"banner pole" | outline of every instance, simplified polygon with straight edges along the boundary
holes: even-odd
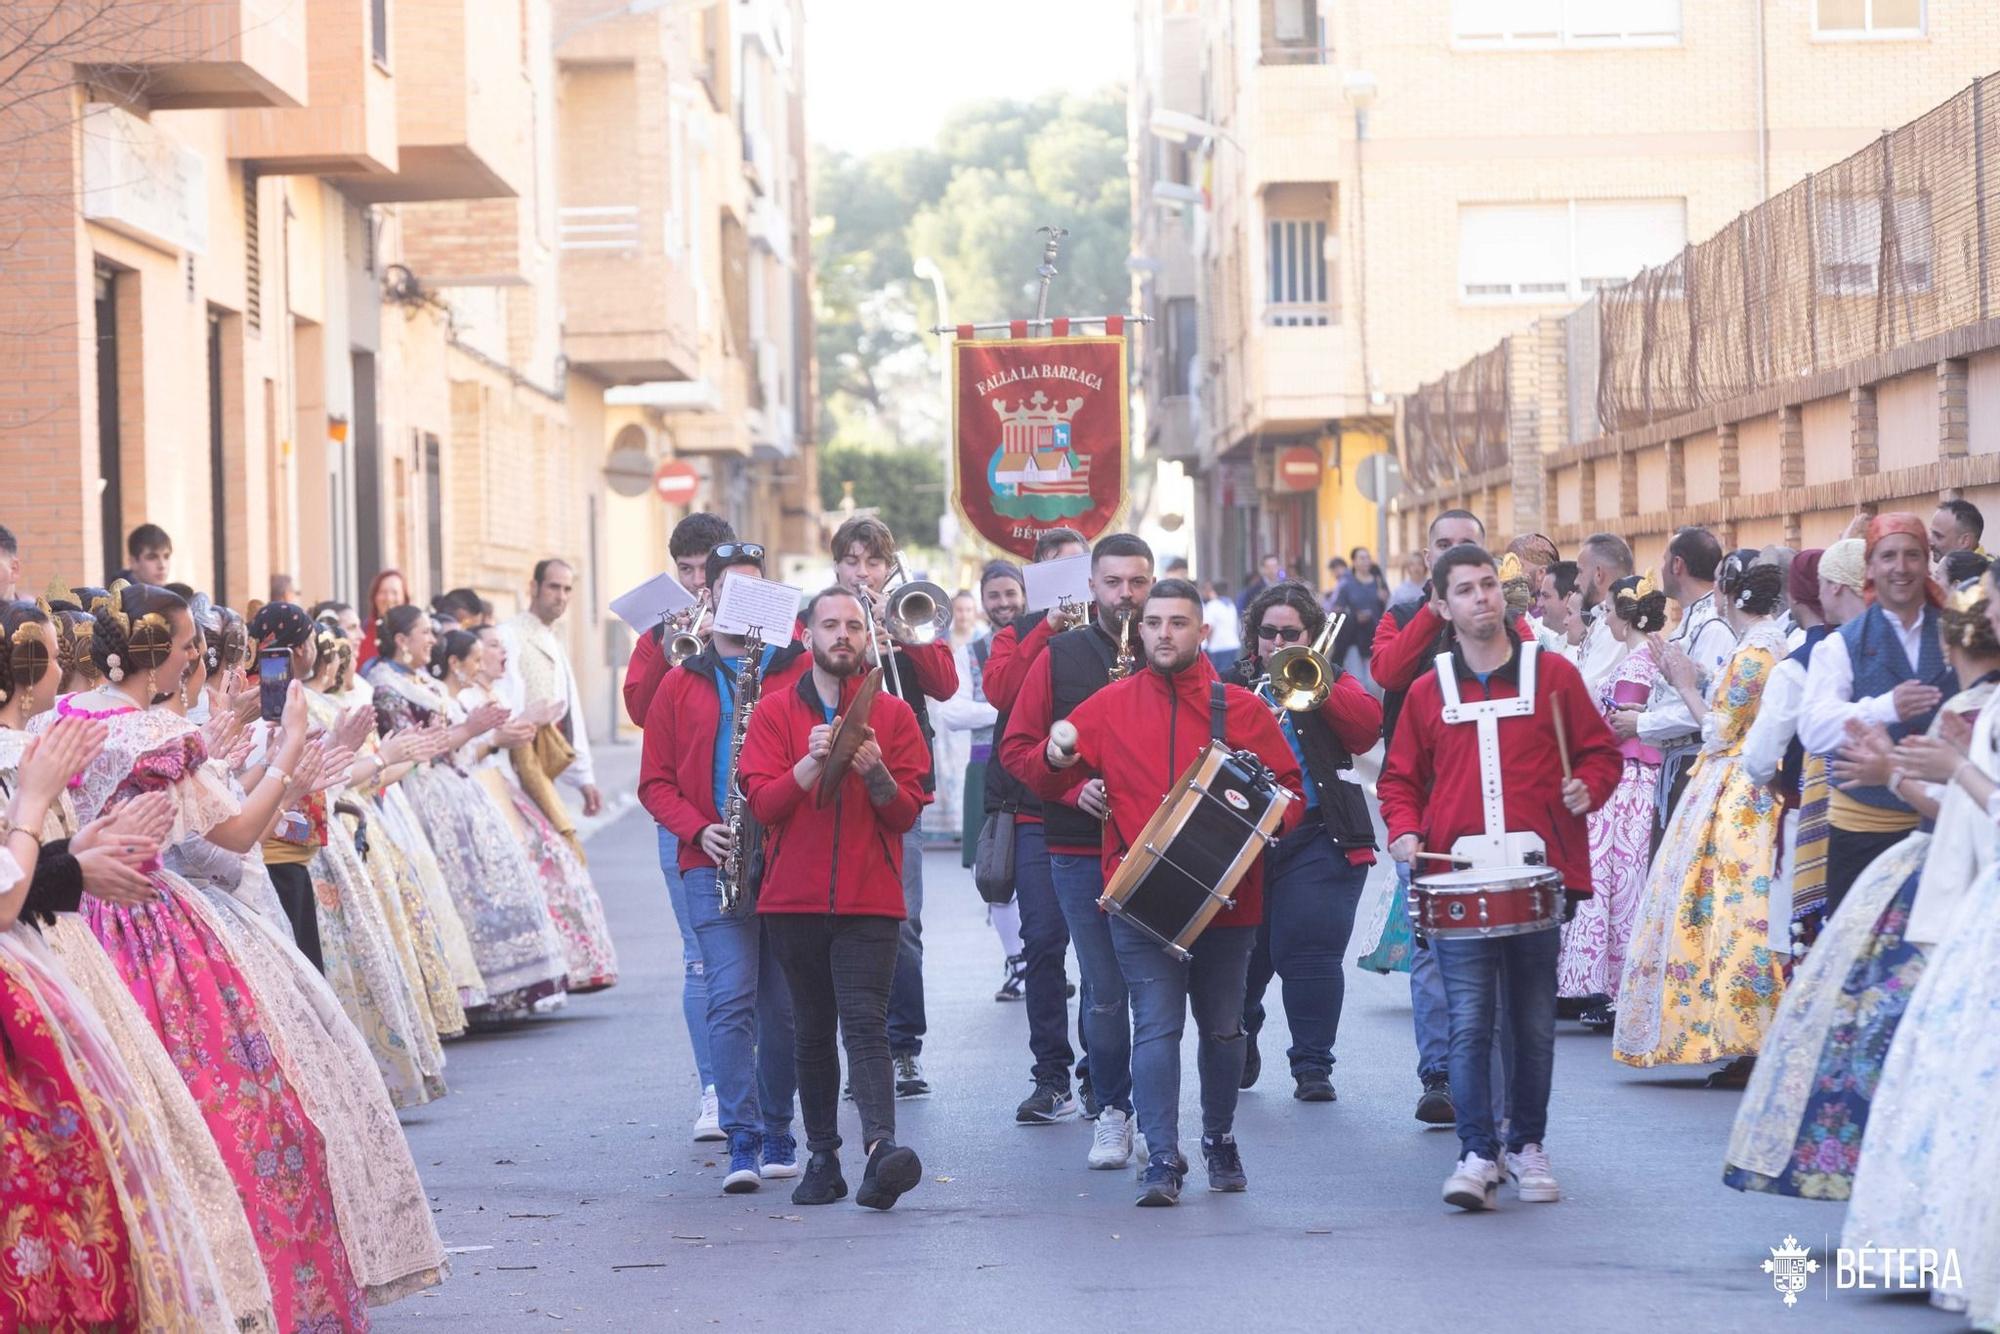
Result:
[[[1055,265],[1062,238],[1067,235],[1067,229],[1056,225],[1043,225],[1036,232],[1046,237],[1042,263],[1038,268],[1039,288],[1035,320],[1039,323],[1045,319],[1052,281],[1059,271]]]

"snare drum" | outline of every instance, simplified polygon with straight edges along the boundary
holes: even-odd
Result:
[[[1550,929],[1562,924],[1563,896],[1560,873],[1548,866],[1525,865],[1464,869],[1417,878],[1413,886],[1415,928],[1420,934],[1438,937],[1498,937]]]

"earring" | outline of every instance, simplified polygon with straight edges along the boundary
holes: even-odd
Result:
[[[156,677],[156,669],[148,667],[147,681],[149,702],[158,696]]]
[[[23,713],[24,717],[32,716],[35,709],[35,695],[34,688],[31,684],[24,689],[22,694],[23,702]]]

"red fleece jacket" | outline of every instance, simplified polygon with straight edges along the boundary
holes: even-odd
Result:
[[[1205,657],[1198,657],[1194,665],[1171,678],[1148,668],[1094,693],[1068,716],[1078,733],[1079,764],[1061,771],[1049,768],[1044,754],[1015,772],[1046,798],[1058,798],[1082,777],[1102,776],[1112,809],[1101,851],[1103,872],[1107,882],[1182,774],[1210,741],[1210,684],[1219,678]],[[1226,686],[1225,745],[1254,752],[1295,799],[1287,805],[1278,833],[1295,828],[1305,812],[1300,766],[1265,704],[1242,687]],[[1262,921],[1262,862],[1260,854],[1234,892],[1235,906],[1212,919],[1216,926],[1253,926]]]
[[[827,721],[810,669],[799,674],[789,689],[765,695],[754,713],[737,768],[754,816],[766,827],[766,867],[758,898],[759,913],[832,913],[903,918],[902,838],[929,799],[921,782],[930,765],[926,748],[909,706],[886,691],[877,697],[869,720],[895,784],[895,795],[880,808],[871,803],[860,774],[849,772],[832,803],[821,809],[795,779],[792,768],[806,752],[811,730]],[[842,710],[861,685],[860,675],[843,683]]]

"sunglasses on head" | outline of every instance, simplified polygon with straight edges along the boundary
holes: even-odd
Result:
[[[710,551],[713,557],[725,560],[740,556],[747,559],[761,561],[765,555],[765,548],[759,544],[731,542],[718,545]]]
[[[1257,633],[1259,640],[1281,640],[1287,643],[1294,643],[1303,639],[1306,632],[1302,626],[1280,627],[1267,624],[1259,627]]]

